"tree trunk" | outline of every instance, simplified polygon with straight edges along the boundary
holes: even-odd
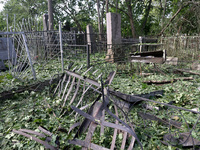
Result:
[[[149,3],[147,9],[145,11],[144,21],[143,24],[142,28],[143,28],[145,34],[145,32],[147,20],[149,16],[149,14],[151,7],[152,0],[149,0]]]
[[[135,28],[134,23],[132,11],[131,0],[126,0],[126,4],[128,8],[128,14],[131,26],[132,36],[134,38],[136,38]]]
[[[48,10],[49,24],[49,30],[53,30],[54,29],[53,24],[53,13],[52,0],[48,0]]]
[[[70,11],[67,4],[65,2],[66,9],[63,9],[63,11],[65,11],[71,18],[72,19],[74,20],[79,30],[79,31],[83,31],[81,25],[74,15],[71,13],[70,12]],[[64,4],[64,1],[63,2]]]
[[[108,13],[109,9],[109,0],[106,0],[106,13]]]
[[[169,21],[168,23],[161,31],[158,35],[159,36],[163,34],[163,33],[170,24],[179,13],[179,12],[185,7],[181,5],[179,9],[178,10]]]
[[[101,36],[102,32],[101,34],[102,29],[101,28],[101,24],[100,11],[100,4],[99,0],[97,0],[97,7],[98,19],[98,23],[99,37],[100,39],[98,40],[101,40]]]
[[[166,10],[167,0],[164,0],[164,6],[162,16],[162,21],[161,19],[162,23],[161,21],[161,26],[163,29],[165,17]]]
[[[118,0],[116,0],[116,12],[117,14],[118,6]]]
[[[103,6],[101,11],[101,34],[103,34],[104,33],[104,24],[103,24],[103,18],[104,18],[105,1],[103,2]],[[102,35],[102,36],[104,36]],[[103,38],[103,37],[102,38]]]

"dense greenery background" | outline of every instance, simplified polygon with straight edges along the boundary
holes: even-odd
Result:
[[[56,30],[58,25],[58,20],[62,21],[65,27],[65,29],[69,29],[69,27],[76,27],[80,30],[85,31],[86,25],[91,23],[99,33],[105,33],[106,12],[116,12],[121,14],[122,18],[122,35],[125,37],[136,37],[140,35],[158,35],[169,22],[169,24],[164,33],[164,35],[187,34],[192,34],[199,33],[200,29],[200,16],[199,18],[200,9],[199,0],[155,0],[89,0],[53,0],[54,20],[54,25]],[[14,14],[16,14],[16,22],[22,21],[22,18],[35,18],[35,20],[42,22],[42,15],[48,12],[48,0],[0,0],[0,2],[5,4],[3,9],[0,13],[0,30],[6,30],[6,15],[9,14],[9,26],[13,26],[14,18]],[[174,14],[176,16],[173,18]]]

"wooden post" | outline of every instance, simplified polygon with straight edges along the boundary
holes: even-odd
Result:
[[[140,52],[144,51],[143,50],[143,44],[142,46],[143,42],[143,37],[141,36],[139,36],[140,49]]]

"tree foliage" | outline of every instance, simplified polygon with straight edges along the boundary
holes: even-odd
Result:
[[[42,14],[47,13],[48,9],[47,8],[47,1],[45,0],[7,0],[4,6],[4,8],[2,12],[1,13],[1,17],[2,17],[4,22],[6,22],[7,18],[7,13],[8,15],[9,26],[12,26],[14,23],[14,15],[16,15],[16,23],[20,22],[24,17],[25,19],[32,18],[36,18],[36,16],[38,20],[41,15],[42,17]],[[3,26],[5,27],[1,27],[1,30],[5,29],[7,27]]]
[[[175,0],[95,0],[97,1],[89,0],[54,0],[53,3],[55,24],[58,24],[59,20],[66,25],[70,26],[77,27],[79,31],[85,31],[87,23],[94,26],[96,31],[103,34],[105,30],[106,18],[105,12],[113,12],[120,13],[122,17],[122,35],[125,37],[136,37],[140,35],[158,35],[159,33],[167,35],[182,34],[192,34],[199,33],[200,29],[200,19],[199,15],[200,7],[200,0],[181,0],[183,1]],[[41,19],[43,14],[48,12],[47,5],[47,0],[7,0],[4,7],[3,11],[1,12],[0,19],[3,23],[0,27],[1,31],[6,25],[6,14],[9,14],[9,23],[12,24],[15,13],[16,15],[16,22],[21,20],[24,18],[37,17]]]

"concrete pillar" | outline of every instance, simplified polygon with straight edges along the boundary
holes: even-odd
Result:
[[[107,26],[107,50],[108,48],[107,52],[106,61],[113,62],[114,62],[118,61],[120,57],[124,57],[123,56],[122,52],[120,48],[122,42],[121,35],[121,15],[116,13],[112,13],[110,12],[106,14]]]
[[[86,29],[87,37],[87,43],[89,47],[89,52],[92,53],[96,51],[95,37],[93,31],[93,29],[91,25],[87,25]]]

